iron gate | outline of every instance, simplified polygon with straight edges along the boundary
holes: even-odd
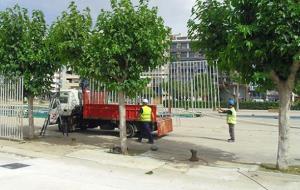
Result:
[[[150,81],[142,93],[138,93],[134,99],[127,98],[126,103],[129,104],[140,104],[143,98],[147,98],[151,104],[157,105],[160,111],[167,111],[171,108],[173,112],[190,110],[188,111],[195,111],[203,109],[214,109],[220,106],[218,72],[217,65],[208,65],[207,61],[203,60],[204,61],[192,61],[174,62],[166,64],[150,72],[143,73],[142,77],[151,79]],[[92,98],[94,93],[105,90],[105,86],[101,85],[101,82],[90,80],[89,88],[90,88]],[[116,92],[106,92],[107,96],[105,102],[108,103],[118,103],[118,97]]]
[[[23,82],[22,78],[17,79],[13,80],[8,79],[0,75],[0,138],[3,138],[17,140],[23,140]]]

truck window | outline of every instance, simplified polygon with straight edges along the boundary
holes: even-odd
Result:
[[[64,104],[68,103],[68,96],[61,96],[59,97],[60,103],[66,103]]]
[[[69,96],[69,92],[61,92],[59,97],[60,103],[62,103],[67,104],[68,102]]]

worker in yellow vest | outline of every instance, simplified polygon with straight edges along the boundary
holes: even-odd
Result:
[[[220,113],[227,113],[227,123],[229,127],[230,140],[229,138],[228,141],[229,142],[235,142],[235,135],[234,128],[236,124],[236,120],[237,116],[236,111],[234,107],[234,101],[233,99],[229,99],[228,102],[228,108],[230,108],[226,110],[219,108],[218,111]]]
[[[153,115],[152,110],[150,106],[148,106],[148,101],[147,99],[143,99],[142,104],[143,102],[143,105],[140,110],[140,120],[141,124],[140,131],[140,135],[137,141],[140,142],[142,142],[143,137],[147,137],[148,138],[148,142],[149,144],[153,144],[154,142],[152,134],[152,123]]]

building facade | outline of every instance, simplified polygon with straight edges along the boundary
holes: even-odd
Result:
[[[57,92],[61,89],[79,89],[80,87],[80,76],[75,74],[74,74],[72,70],[65,67],[64,67],[54,74],[53,79],[52,90],[53,92]]]
[[[196,61],[203,60],[205,59],[203,54],[201,52],[197,51],[193,51],[191,47],[191,40],[186,36],[182,36],[179,34],[172,36],[172,41],[170,53],[172,61],[176,62],[183,61]]]

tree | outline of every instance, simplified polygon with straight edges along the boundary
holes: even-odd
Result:
[[[53,35],[61,55],[75,71],[83,77],[95,79],[105,85],[107,90],[114,90],[118,92],[119,102],[120,122],[119,126],[120,130],[121,148],[123,153],[127,154],[126,126],[125,107],[125,97],[128,96],[132,97],[143,90],[149,81],[140,77],[143,72],[153,69],[160,65],[166,63],[166,53],[168,49],[170,41],[170,30],[165,27],[162,18],[157,16],[157,8],[149,9],[147,1],[141,0],[138,6],[134,7],[130,0],[111,0],[112,11],[106,11],[102,10],[98,17],[95,28],[91,30],[90,18],[89,14],[80,14],[73,2],[70,6],[70,13],[65,12],[52,27]],[[77,59],[72,61],[72,51],[76,52]]]
[[[220,68],[239,72],[243,77],[249,81],[254,73],[267,73],[269,79],[271,79],[278,89],[280,101],[279,122],[279,135],[277,159],[277,169],[288,169],[288,141],[289,137],[288,112],[290,108],[290,96],[296,82],[299,78],[300,56],[300,4],[298,0],[277,1],[271,0],[225,0],[223,3],[216,0],[207,0],[203,1],[197,0],[192,12],[193,17],[189,22],[189,36],[195,43],[195,47],[202,49],[209,61],[217,60]]]
[[[102,11],[98,17],[95,29],[92,36],[91,41],[87,47],[90,59],[87,61],[93,70],[90,74],[105,84],[109,89],[118,91],[119,103],[120,122],[119,126],[120,130],[121,148],[123,153],[127,154],[126,131],[125,106],[125,96],[133,96],[144,88],[149,81],[140,77],[143,72],[154,69],[158,66],[166,63],[166,57],[165,55],[168,50],[170,42],[170,30],[165,27],[162,18],[157,16],[157,8],[149,9],[147,1],[141,0],[138,6],[134,7],[130,0],[111,0],[112,11]]]
[[[28,98],[29,130],[29,138],[33,138],[34,134],[33,103],[33,98],[38,95],[40,95],[50,90],[52,81],[52,76],[58,67],[58,63],[52,60],[52,58],[47,36],[47,28],[43,13],[37,10],[33,10],[30,18],[27,10],[16,5],[12,8],[8,8],[0,13],[0,59],[1,63],[0,68],[1,74],[13,77],[18,77],[22,76],[24,79],[24,90],[25,94]]]

